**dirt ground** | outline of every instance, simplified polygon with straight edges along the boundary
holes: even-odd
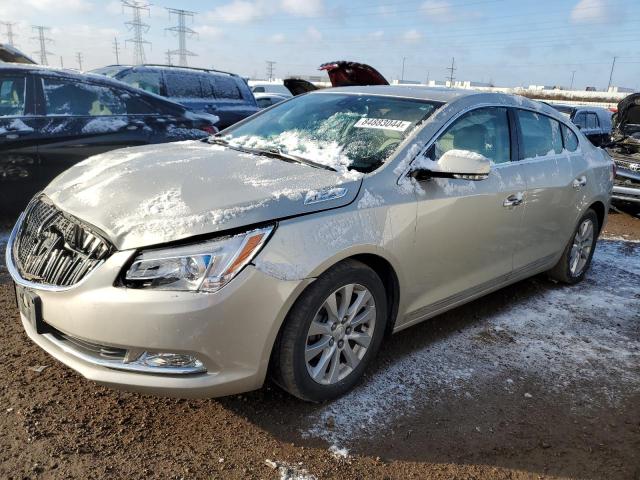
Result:
[[[393,336],[363,383],[348,395],[330,404],[312,405],[299,402],[270,384],[250,394],[215,400],[179,400],[147,397],[98,387],[52,359],[28,340],[21,328],[9,278],[0,262],[0,321],[4,327],[0,345],[0,478],[105,478],[359,479],[494,479],[563,478],[640,479],[640,219],[621,213],[613,213],[597,250],[591,272],[582,284],[570,288],[552,283],[542,276],[524,281]],[[8,235],[0,231],[0,247]]]

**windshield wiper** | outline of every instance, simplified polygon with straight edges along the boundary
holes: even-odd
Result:
[[[257,149],[250,149],[253,153],[265,155],[266,156],[275,157],[286,161],[303,164],[317,168],[333,171],[337,171],[336,169],[330,166],[323,164],[301,157],[283,152],[282,150],[276,147],[267,147],[269,148]]]

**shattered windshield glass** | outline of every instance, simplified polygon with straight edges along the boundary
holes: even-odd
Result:
[[[301,96],[276,106],[244,124],[226,130],[222,137],[229,145],[259,151],[277,151],[337,170],[353,169],[363,172],[371,172],[384,163],[417,124],[429,117],[441,104],[413,99],[379,96],[330,93],[321,93]]]

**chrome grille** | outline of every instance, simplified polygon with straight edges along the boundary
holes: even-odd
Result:
[[[105,260],[112,251],[111,245],[88,227],[73,217],[60,211],[43,196],[30,203],[17,233],[12,250],[12,254],[16,267],[22,278],[31,282],[57,286],[71,286],[76,284]]]

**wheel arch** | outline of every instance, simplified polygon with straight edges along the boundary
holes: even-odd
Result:
[[[593,210],[596,214],[598,220],[598,224],[599,228],[598,235],[602,229],[604,225],[603,225],[605,218],[607,210],[605,205],[600,201],[596,201],[587,208]]]

